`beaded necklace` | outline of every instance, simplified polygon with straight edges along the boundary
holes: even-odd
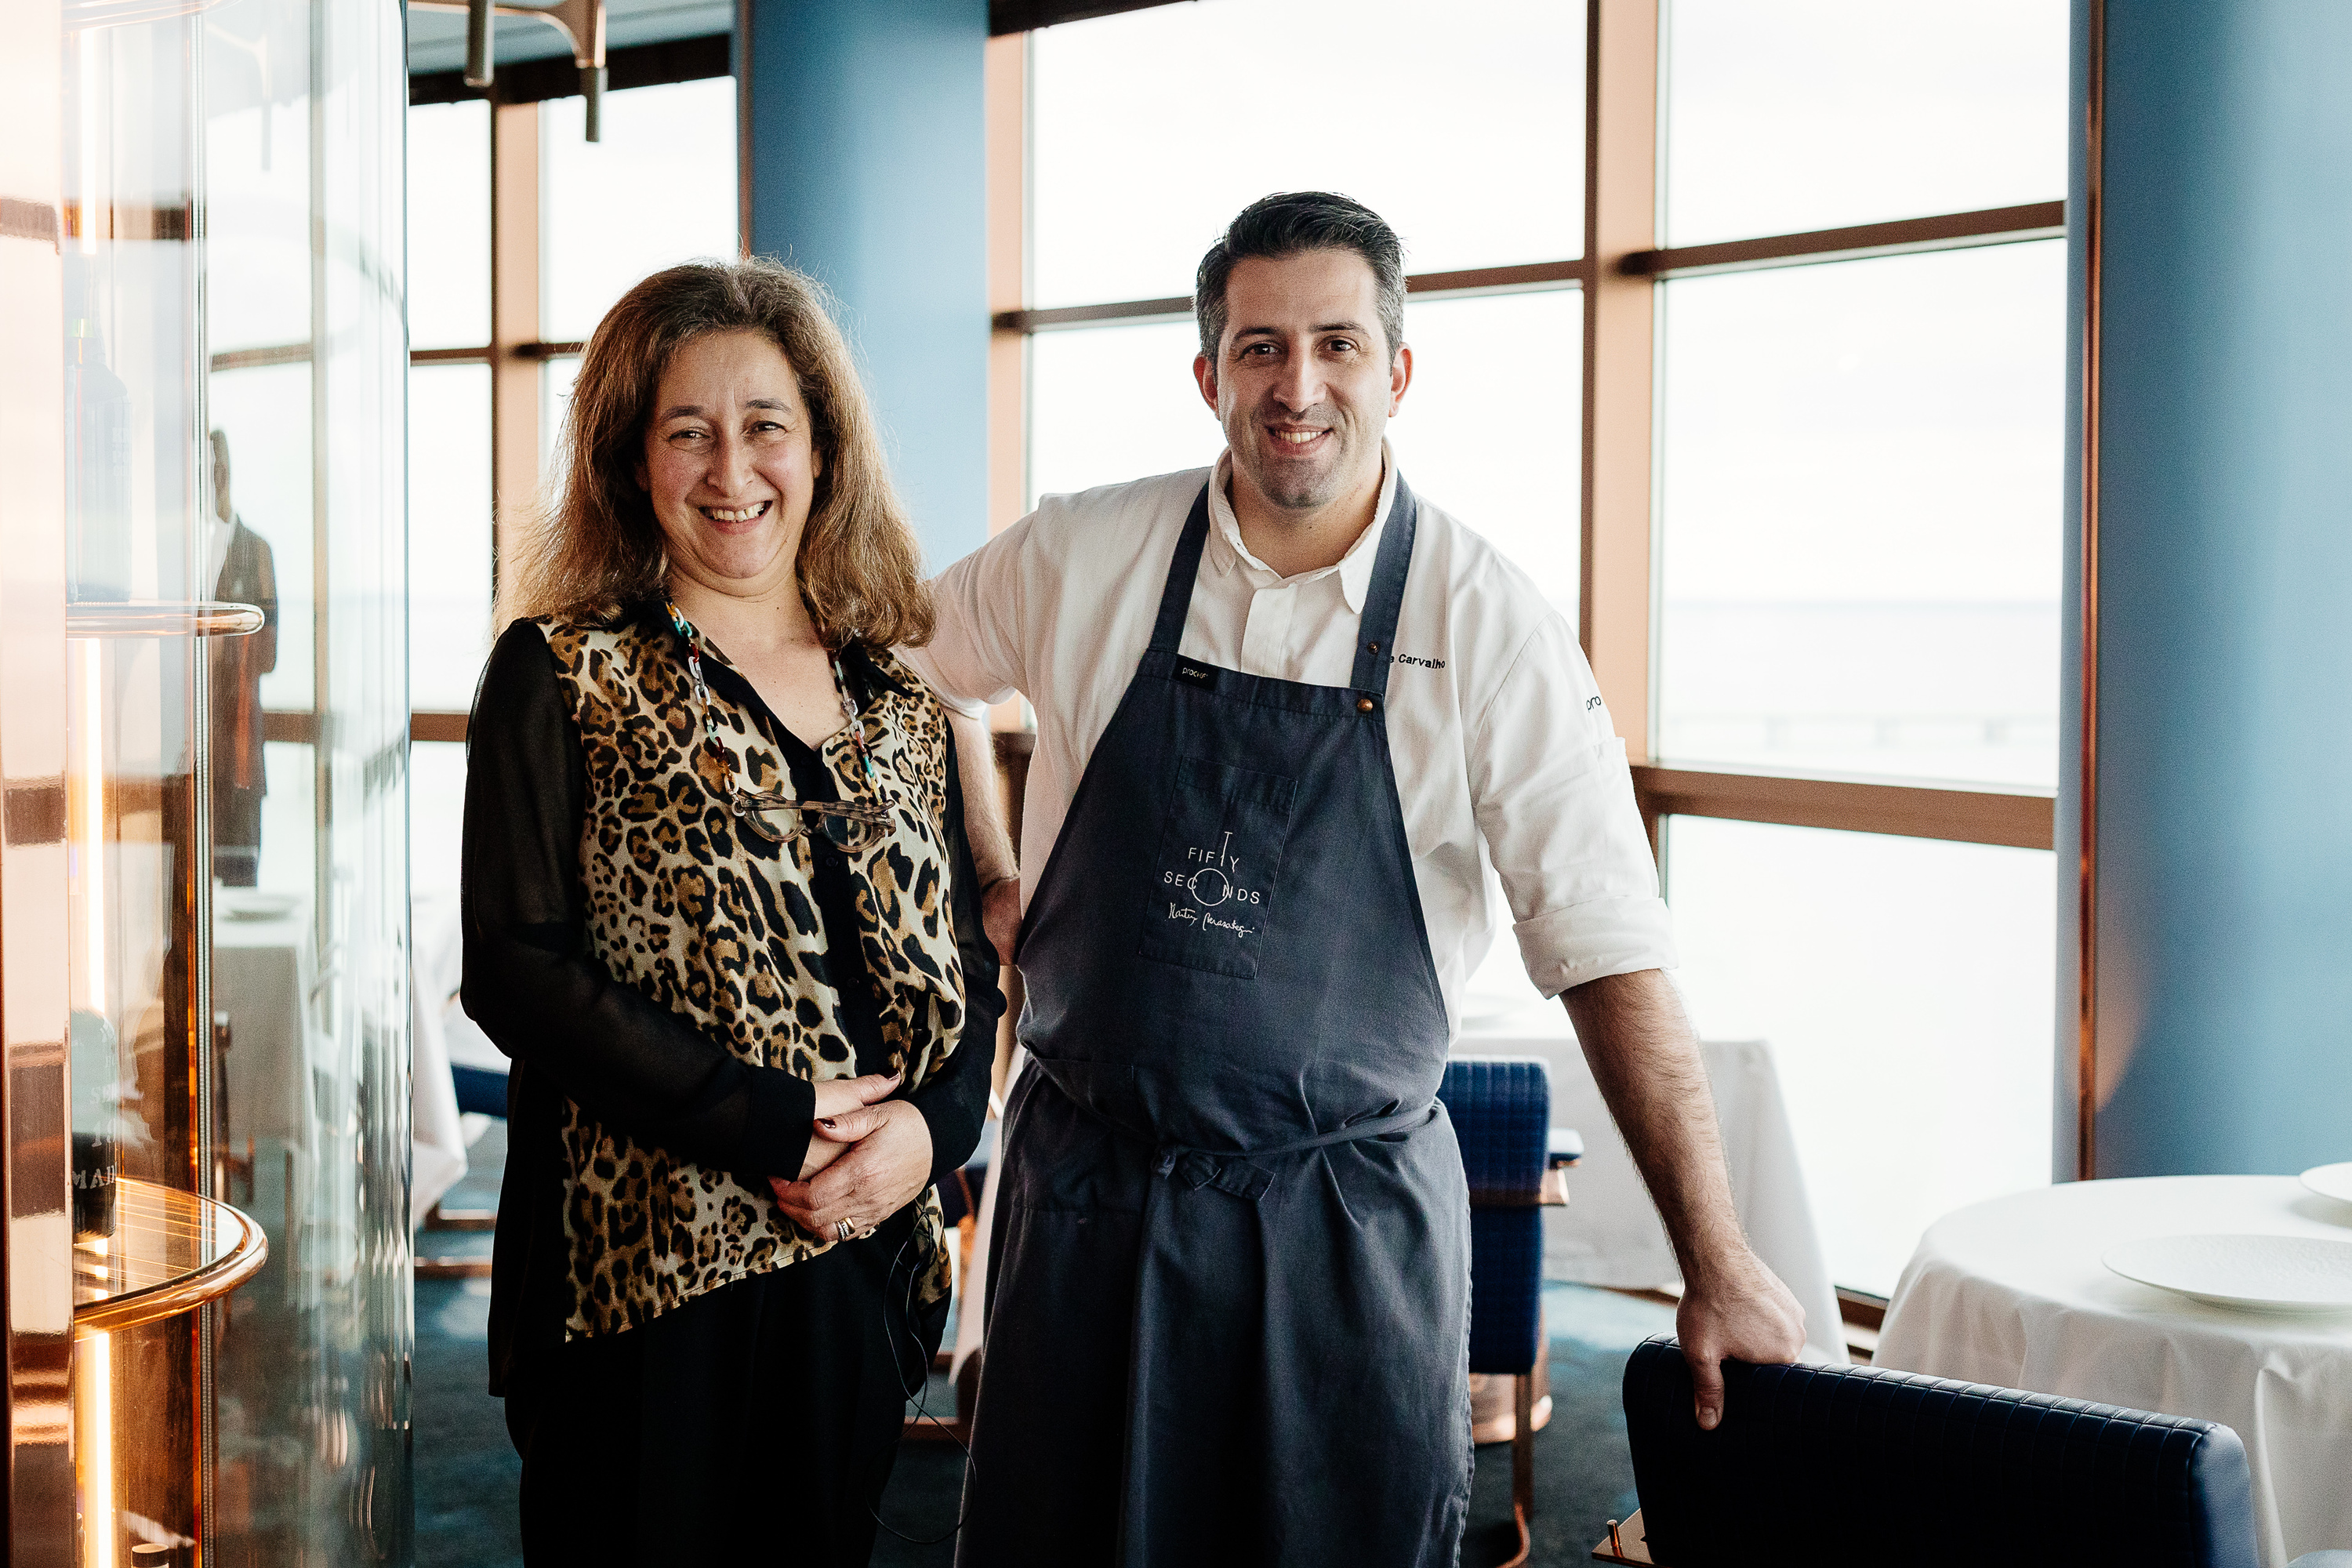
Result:
[[[806,801],[774,794],[747,795],[738,786],[735,767],[722,742],[702,664],[702,639],[698,630],[672,600],[664,602],[674,628],[686,643],[690,679],[703,721],[705,746],[727,775],[730,804],[736,816],[773,839],[797,837],[804,825],[796,819],[789,832],[777,833],[765,819],[765,813],[778,810],[818,814],[826,835],[846,848],[867,847],[879,832],[856,832],[857,826],[875,831],[887,825],[887,810],[877,802]],[[870,789],[877,784],[877,771],[866,742],[860,710],[850,694],[838,651],[829,651],[828,658],[837,695],[861,772]]]

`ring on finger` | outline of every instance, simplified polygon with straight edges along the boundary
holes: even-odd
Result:
[[[834,1226],[835,1237],[837,1241],[845,1241],[852,1238],[854,1228],[847,1219],[835,1220]]]

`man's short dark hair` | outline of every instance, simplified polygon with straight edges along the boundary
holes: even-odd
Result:
[[[1391,363],[1402,343],[1405,290],[1402,242],[1380,215],[1347,196],[1324,191],[1270,194],[1244,208],[1202,259],[1196,275],[1195,309],[1202,352],[1214,363],[1228,319],[1226,287],[1234,264],[1244,258],[1279,258],[1313,250],[1336,249],[1354,253],[1367,263],[1375,277],[1379,316]]]

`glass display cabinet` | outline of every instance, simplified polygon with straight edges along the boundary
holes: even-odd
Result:
[[[0,1009],[5,1137],[6,1561],[100,1568],[409,1562],[409,979],[405,846],[404,26],[396,0],[0,0]]]

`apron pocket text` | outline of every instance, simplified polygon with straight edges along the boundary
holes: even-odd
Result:
[[[1140,956],[1240,978],[1255,978],[1274,913],[1276,892],[1296,788],[1292,778],[1192,757],[1181,759],[1146,896]]]

